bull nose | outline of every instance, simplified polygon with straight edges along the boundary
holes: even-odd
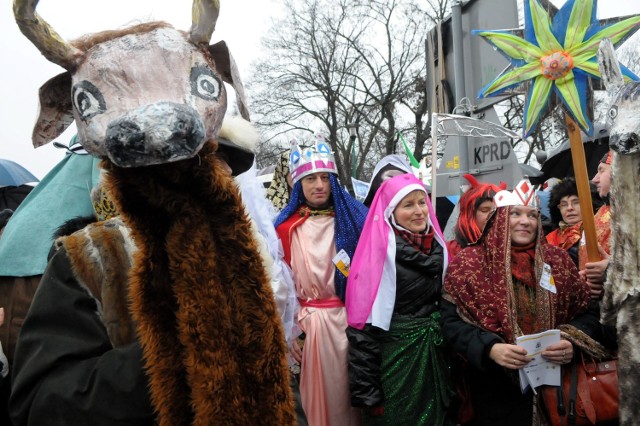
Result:
[[[114,122],[109,125],[106,134],[106,146],[108,151],[126,149],[135,152],[144,153],[144,148],[145,134],[136,123],[130,120],[121,119]]]
[[[625,155],[632,154],[636,153],[640,151],[640,136],[635,133],[630,132],[623,134],[615,134],[611,135],[610,140],[610,147],[615,151],[620,154]]]
[[[117,165],[121,167],[132,167],[166,163],[192,157],[198,152],[204,142],[205,136],[205,131],[203,123],[196,110],[187,105],[163,102],[138,108],[111,122],[107,128],[105,145],[109,158]]]

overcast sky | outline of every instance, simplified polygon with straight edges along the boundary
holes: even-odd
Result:
[[[47,61],[39,52],[20,32],[13,17],[12,0],[2,0],[0,8],[0,55],[2,59],[0,70],[0,127],[2,134],[0,141],[0,157],[15,161],[23,165],[40,179],[63,157],[63,152],[49,144],[34,150],[31,141],[31,133],[38,110],[38,89],[44,82],[63,71],[63,69]],[[122,27],[129,23],[153,20],[165,20],[181,30],[189,30],[191,19],[191,0],[41,0],[37,11],[64,39],[72,39],[86,33]],[[260,53],[260,38],[270,25],[270,19],[278,9],[278,0],[221,0],[221,13],[212,42],[225,39],[245,79],[253,58]],[[599,18],[640,13],[640,0],[607,0],[599,2]],[[68,130],[56,140],[66,144],[73,135],[75,130]],[[562,0],[553,1],[557,4],[563,4]]]

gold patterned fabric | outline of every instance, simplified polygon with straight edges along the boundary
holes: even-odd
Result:
[[[102,184],[100,181],[97,186],[91,191],[91,199],[98,221],[102,221],[110,219],[119,215],[117,208]]]
[[[546,239],[549,244],[559,247],[565,250],[568,250],[579,242],[583,231],[582,222],[572,225],[567,225],[562,221],[561,221],[558,228],[547,235]]]
[[[287,181],[287,177],[289,174],[289,151],[286,151],[281,154],[277,165],[276,166],[271,183],[267,191],[266,197],[272,202],[277,211],[283,210],[289,202],[290,192],[290,188]]]

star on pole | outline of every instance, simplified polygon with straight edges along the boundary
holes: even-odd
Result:
[[[499,95],[520,85],[529,84],[529,89],[526,97],[523,130],[524,139],[530,135],[549,103],[551,92],[555,93],[577,124],[590,136],[593,131],[593,125],[587,114],[588,78],[601,78],[597,60],[597,53],[600,41],[609,37],[615,48],[640,28],[640,14],[609,25],[601,25],[596,17],[597,0],[568,0],[552,19],[538,0],[524,0],[525,18],[524,37],[517,36],[517,30],[499,30],[495,31],[473,30],[473,34],[483,37],[510,61],[510,66],[480,91],[479,98]],[[628,69],[620,64],[625,82],[639,78]]]

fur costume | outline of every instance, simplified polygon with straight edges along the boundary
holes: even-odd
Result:
[[[286,346],[275,303],[250,229],[250,225],[235,186],[214,155],[215,143],[206,145],[197,158],[160,166],[152,166],[137,170],[117,168],[106,162],[108,192],[112,194],[124,219],[130,226],[139,251],[136,255],[130,283],[131,307],[145,355],[147,369],[150,377],[152,400],[162,424],[208,424],[213,418],[229,424],[292,424],[294,419],[285,358]]]
[[[99,314],[102,318],[113,347],[120,347],[135,341],[135,328],[128,309],[128,273],[131,266],[135,247],[130,238],[128,229],[120,219],[116,218],[111,220],[88,226],[68,237],[62,237],[56,241],[56,246],[65,248],[70,259],[73,272],[79,281],[96,300]]]
[[[640,97],[640,83],[630,83],[623,87],[613,106],[617,116],[610,133],[610,144],[614,151],[611,174],[611,252],[607,281],[604,286],[604,293],[602,317],[604,323],[617,326],[618,339],[620,406],[620,424],[625,425],[637,424],[637,420],[640,416],[640,406],[637,402],[637,394],[640,387],[640,320],[638,316],[638,307],[640,303],[640,216],[634,203],[640,199],[640,187],[636,179],[640,173],[640,155],[638,151],[640,138],[640,129],[637,117],[638,101]]]
[[[604,114],[606,126],[609,130],[610,154],[601,161],[611,165],[610,200],[610,253],[601,311],[602,324],[616,326],[618,348],[619,420],[621,425],[637,424],[637,420],[640,416],[640,407],[637,403],[637,396],[640,383],[640,331],[640,322],[637,317],[640,297],[640,217],[635,204],[640,197],[640,187],[636,179],[640,171],[640,124],[637,113],[640,96],[640,82],[625,82],[611,42],[605,39],[600,44],[598,55],[598,64],[607,93]]]

